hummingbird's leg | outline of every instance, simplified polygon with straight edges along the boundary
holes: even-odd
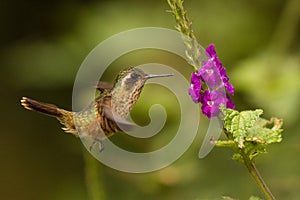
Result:
[[[98,142],[99,146],[99,150],[101,153],[104,149],[104,144],[102,140],[100,140]]]
[[[103,141],[98,139],[94,139],[94,140],[90,147],[89,148],[90,151],[92,151],[96,143],[100,144],[99,145],[99,152],[102,152],[104,150],[104,146]]]
[[[93,149],[93,148],[97,141],[95,139],[90,146],[89,149],[90,153]]]

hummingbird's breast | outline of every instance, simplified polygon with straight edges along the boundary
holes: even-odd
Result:
[[[133,107],[137,101],[139,97],[141,92],[141,88],[136,90],[135,90],[130,93],[124,93],[112,95],[112,99],[111,102],[112,106],[111,106],[114,113],[115,113],[122,118],[125,119],[128,117]]]
[[[109,95],[101,95],[95,99],[95,101],[90,104],[84,109],[81,111],[74,114],[74,122],[79,136],[82,137],[89,137],[102,140],[106,137],[108,137],[112,135],[116,132],[120,131],[120,129],[117,125],[114,120],[109,118],[105,112],[105,108],[111,108],[111,96]]]
[[[117,124],[126,121],[127,118],[134,105],[137,101],[140,95],[143,85],[139,86],[136,85],[128,90],[123,88],[116,88],[112,91],[107,91],[103,93],[94,100],[91,104],[81,111],[74,115],[74,120],[76,127],[79,136],[86,137],[90,137],[99,139],[103,139],[104,137],[108,137],[117,132],[122,130]]]

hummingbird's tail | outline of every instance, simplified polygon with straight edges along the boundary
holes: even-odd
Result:
[[[65,127],[62,128],[65,132],[70,133],[76,136],[77,136],[77,132],[73,121],[73,113],[69,111],[59,108],[56,106],[52,104],[45,103],[31,99],[26,97],[22,97],[21,101],[21,105],[25,108],[29,110],[31,110],[57,118],[60,122],[61,124],[65,126]]]

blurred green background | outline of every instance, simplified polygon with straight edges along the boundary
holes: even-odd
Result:
[[[0,158],[0,199],[40,199],[59,200],[72,199],[76,200],[89,199],[92,195],[89,191],[90,179],[85,172],[87,168],[86,161],[92,161],[88,156],[80,140],[63,133],[59,124],[53,119],[26,110],[21,107],[19,101],[23,95],[71,109],[73,82],[81,63],[86,56],[97,44],[116,33],[138,27],[155,26],[173,29],[175,23],[172,15],[164,11],[168,9],[167,2],[160,0],[146,1],[130,0],[92,1],[69,0],[55,1],[12,1],[0,1],[0,16],[1,26],[0,39],[1,123]],[[234,100],[239,110],[246,109],[261,108],[265,110],[265,117],[275,116],[284,118],[284,130],[282,143],[271,146],[268,154],[262,156],[257,159],[257,165],[277,199],[300,199],[300,144],[299,112],[300,88],[300,4],[298,0],[246,0],[242,1],[238,0],[186,0],[185,5],[197,36],[201,45],[206,46],[211,43],[215,43],[219,57],[227,68],[230,78],[236,89]],[[97,163],[94,171],[101,187],[100,191],[105,199],[221,199],[221,195],[229,195],[236,198],[245,199],[252,195],[262,196],[259,189],[244,167],[230,159],[232,151],[225,149],[214,149],[206,158],[199,160],[197,155],[209,121],[202,117],[197,137],[193,144],[181,158],[170,166],[160,171],[144,174],[129,174],[117,171]],[[138,103],[133,111],[133,117],[141,124],[147,124],[149,120],[147,112],[152,103],[160,103],[166,107],[168,119],[162,135],[147,141],[129,138],[121,134],[116,135],[111,139],[120,145],[137,151],[154,150],[170,141],[177,129],[180,118],[180,111],[174,95],[157,86],[146,86]],[[113,63],[106,73],[105,81],[112,81],[118,71],[124,67],[151,62],[157,62],[167,64],[177,69],[188,78],[193,69],[182,60],[176,60],[173,56],[163,52],[146,50],[125,55]],[[157,99],[151,93],[155,88]]]

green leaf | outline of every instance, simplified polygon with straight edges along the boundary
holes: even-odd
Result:
[[[242,154],[245,154],[251,160],[261,153],[266,153],[266,148],[269,144],[281,142],[282,138],[281,134],[283,130],[281,128],[283,123],[281,119],[276,118],[272,118],[268,120],[258,117],[264,112],[260,109],[252,111],[244,111],[240,112],[231,109],[227,109],[223,106],[221,109],[224,115],[224,128],[229,140],[223,141],[215,141],[216,146],[227,147],[233,148],[235,150],[235,154],[233,155],[233,159],[238,161],[243,162]]]
[[[272,119],[268,121],[268,120],[261,118],[259,118],[253,127],[248,130],[247,132],[246,141],[251,141],[260,143],[264,144],[268,144],[281,142],[282,138],[281,134],[282,130],[281,128],[282,124],[282,120],[280,119],[274,118],[270,118]],[[268,129],[268,125],[273,125],[273,127],[269,128]]]
[[[227,147],[234,148],[236,145],[233,140],[216,140],[218,141],[214,141],[214,145],[220,147]]]
[[[237,142],[239,148],[244,148],[244,144],[248,129],[252,128],[256,122],[259,117],[263,112],[260,108],[254,111],[245,111],[239,112],[235,110],[222,108],[223,113],[225,114],[224,123],[224,127],[227,132],[231,133],[235,142]]]

